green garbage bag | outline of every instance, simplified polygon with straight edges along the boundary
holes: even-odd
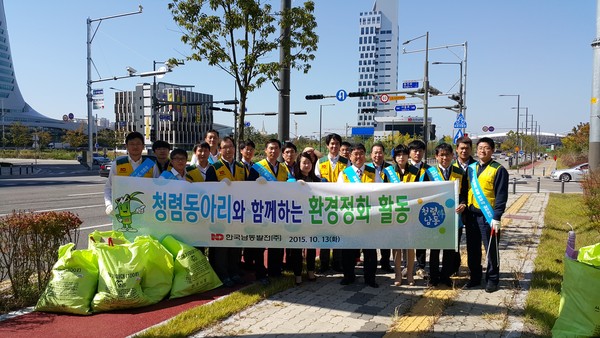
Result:
[[[119,244],[130,243],[130,241],[126,238],[122,232],[113,230],[105,231],[100,231],[96,230],[89,235],[88,240],[88,249],[92,249],[95,243],[107,243],[109,238],[112,240],[113,244]]]
[[[92,312],[99,312],[119,309],[140,307],[157,303],[169,293],[173,275],[173,264],[172,255],[155,240],[147,236],[141,236],[132,243],[115,244],[110,240],[106,243],[94,243],[94,250],[98,257],[99,276],[98,291],[92,301]]]
[[[174,264],[173,255],[157,240],[149,236],[139,236],[135,238],[133,245],[140,245],[143,249],[143,253],[146,259],[146,273],[142,281],[142,288],[144,293],[155,303],[160,301],[168,295],[172,287],[174,270]]]
[[[594,267],[590,265],[566,258],[564,261],[565,268],[561,291],[561,297],[559,311],[559,315],[552,329],[553,337],[596,337],[600,336],[600,289],[598,286],[600,282],[600,269]]]
[[[580,262],[595,266],[596,267],[600,267],[600,243],[580,248],[578,251],[578,255],[577,260]]]
[[[222,285],[221,281],[210,265],[208,259],[203,255],[201,251],[168,235],[161,242],[164,247],[175,257],[174,274],[173,283],[170,294],[171,299],[181,297],[214,289]]]
[[[35,307],[35,311],[56,312],[84,315],[91,314],[91,301],[97,289],[98,277],[98,271],[97,258],[92,250],[74,250],[75,243],[69,243],[60,247],[58,251],[58,259],[52,268],[50,280],[46,288],[40,297]]]

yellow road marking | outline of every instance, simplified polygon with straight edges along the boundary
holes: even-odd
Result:
[[[422,296],[412,307],[409,311],[396,319],[389,330],[384,336],[384,338],[411,337],[417,337],[422,333],[430,331],[433,325],[441,315],[443,311],[452,301],[457,296],[460,289],[455,288],[449,289],[427,289]],[[504,214],[516,214],[523,206],[531,194],[522,194],[519,198],[510,205]],[[466,251],[461,252],[461,261],[466,265],[467,259]],[[502,220],[502,227],[508,226],[512,220],[506,218]],[[453,278],[455,282],[461,278]],[[466,268],[463,264],[460,268]]]

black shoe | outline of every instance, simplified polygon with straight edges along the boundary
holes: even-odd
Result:
[[[235,284],[242,285],[246,284],[246,280],[241,277],[238,275],[235,276],[231,278],[233,279],[231,279]]]
[[[466,285],[467,288],[475,288],[481,286],[481,281],[470,280]]]
[[[270,281],[268,277],[263,277],[258,280],[258,282],[264,286],[266,286],[270,284]]]
[[[449,278],[443,278],[440,280],[440,284],[441,283],[449,287],[453,287],[453,284],[451,279]]]
[[[343,278],[340,283],[340,285],[349,285],[354,283],[355,279],[349,278]]]
[[[223,286],[226,287],[230,288],[231,287],[235,286],[235,282],[232,280],[228,278],[223,281]]]
[[[337,265],[333,265],[332,268],[335,272],[343,272],[343,268],[341,266]]]
[[[498,290],[498,284],[497,284],[494,282],[488,281],[485,288],[485,292],[490,293],[492,293]]]
[[[429,283],[427,283],[431,286],[436,287],[439,285],[439,278],[435,277],[432,277],[429,281]]]
[[[382,270],[388,273],[393,273],[396,271],[389,265],[382,265],[381,267],[381,271]]]
[[[369,282],[365,282],[366,285],[373,288],[379,288],[379,287],[378,283],[377,283],[373,281]]]

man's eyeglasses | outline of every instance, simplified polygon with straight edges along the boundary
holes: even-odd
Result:
[[[172,161],[187,161],[187,158],[181,157],[176,157],[172,158]]]

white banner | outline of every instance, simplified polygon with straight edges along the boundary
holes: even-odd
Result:
[[[128,238],[147,233],[160,239],[169,233],[193,246],[311,248],[413,248],[456,249],[458,220],[455,210],[458,197],[458,188],[455,182],[385,183],[340,184],[336,183],[270,182],[263,184],[252,182],[233,182],[229,185],[221,182],[201,183],[162,179],[137,178],[114,176],[112,189],[114,209],[113,228],[125,232]]]

